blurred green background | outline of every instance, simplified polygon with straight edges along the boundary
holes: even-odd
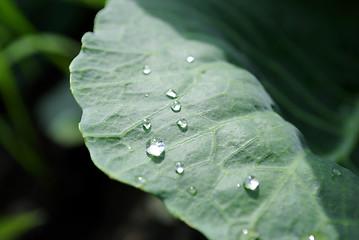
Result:
[[[169,216],[157,199],[132,188],[109,179],[93,165],[77,128],[81,113],[69,90],[69,76],[68,67],[71,61],[78,53],[81,47],[80,39],[85,32],[92,30],[95,13],[105,5],[103,0],[0,0],[0,221],[0,239],[123,239],[127,240],[156,239],[205,239],[202,235]],[[228,60],[248,69],[256,75],[278,104],[278,111],[302,131],[309,145],[315,153],[334,161],[358,173],[359,155],[359,2],[354,1],[264,0],[182,1],[205,13],[211,13],[214,19],[220,19],[226,27],[221,30],[222,40],[228,41],[240,54],[229,55]],[[213,29],[194,29],[209,35]]]

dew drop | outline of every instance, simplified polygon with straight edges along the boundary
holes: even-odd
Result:
[[[174,102],[172,106],[171,104],[171,108],[173,112],[180,112],[182,107],[183,106],[179,103],[181,102],[175,101]]]
[[[244,183],[244,187],[249,190],[253,191],[257,189],[259,185],[260,184],[258,180],[250,176],[248,176]]]
[[[188,124],[186,120],[185,119],[181,119],[176,122],[179,128],[183,131],[187,130],[188,128]]]
[[[132,149],[129,145],[128,150],[132,150]]]
[[[149,75],[150,74],[152,70],[151,69],[148,65],[145,65],[143,69],[143,74],[145,75]]]
[[[150,95],[146,93],[145,96],[146,97],[148,97]]]
[[[336,177],[341,175],[341,173],[338,169],[334,168],[333,167],[332,172],[333,177]]]
[[[183,174],[185,169],[184,170],[184,165],[182,163],[178,162],[176,164],[176,170],[175,168],[176,173],[181,174]]]
[[[308,239],[309,240],[315,240],[315,237],[312,235],[310,235]]]
[[[242,185],[238,183],[236,186],[238,187],[236,188],[240,188],[241,186]]]
[[[178,97],[178,96],[175,90],[171,89],[168,89],[165,93],[166,96],[172,99],[174,99]]]
[[[144,177],[140,176],[138,176],[137,179],[137,181],[141,183],[145,183],[146,181]]]
[[[151,123],[150,119],[144,119],[143,128],[145,132],[146,132],[150,131],[152,126]]]
[[[187,192],[193,196],[197,194],[197,189],[193,186],[192,186],[188,188],[187,191]]]
[[[186,60],[189,64],[190,63],[194,62],[195,58],[192,56],[187,56]]]
[[[259,236],[259,235],[255,230],[251,229],[243,229],[240,233],[239,239],[242,240],[257,240]]]
[[[163,153],[165,149],[165,145],[163,141],[155,138],[149,140],[146,145],[146,149],[147,153],[151,156],[158,157]]]

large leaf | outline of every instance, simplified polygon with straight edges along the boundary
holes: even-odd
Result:
[[[80,127],[95,164],[110,177],[152,193],[162,199],[171,213],[202,232],[210,239],[299,239],[308,239],[312,234],[318,239],[359,239],[359,208],[356,202],[359,180],[354,174],[330,161],[324,160],[312,154],[302,141],[299,131],[273,111],[274,103],[255,77],[248,72],[229,63],[226,56],[244,64],[249,64],[248,60],[225,40],[219,28],[227,29],[226,25],[207,15],[208,10],[202,1],[193,1],[193,6],[185,1],[145,0],[112,0],[97,17],[94,32],[84,35],[82,51],[71,65],[71,85],[74,96],[84,111]],[[150,157],[146,152],[146,143],[153,138],[162,139],[165,144],[165,152],[159,157]],[[176,113],[170,108],[174,102],[163,93],[170,88],[177,91],[182,110]],[[250,175],[261,184],[253,191],[245,183]],[[188,123],[188,129],[180,129],[175,122],[184,118]],[[149,132],[142,129],[145,118],[150,118],[152,126]],[[175,171],[178,162],[184,166],[184,171],[181,175]],[[147,65],[152,69],[150,74],[143,74],[143,68]],[[194,62],[186,61],[188,56],[194,56]],[[205,29],[206,34],[200,34],[196,29]],[[201,11],[195,8],[201,2]]]

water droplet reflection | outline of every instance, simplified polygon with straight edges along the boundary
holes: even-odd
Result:
[[[181,119],[176,122],[178,126],[180,129],[180,130],[185,131],[188,129],[188,124],[186,120],[185,119]]]
[[[149,75],[150,74],[152,70],[151,69],[148,65],[145,65],[143,69],[143,74],[145,75]]]
[[[176,164],[176,170],[175,168],[176,172],[176,173],[181,174],[183,174],[185,169],[184,170],[184,165],[182,163],[178,162]]]
[[[152,125],[150,119],[145,119],[143,124],[143,128],[145,132],[149,132],[151,129]]]
[[[248,176],[244,183],[244,187],[249,190],[253,191],[257,189],[259,185],[260,184],[258,180],[250,176]]]
[[[180,112],[182,107],[183,106],[179,103],[181,102],[175,101],[174,102],[171,106],[171,110],[174,112]]]
[[[155,138],[149,140],[146,145],[146,149],[147,153],[151,156],[158,157],[163,153],[165,149],[165,145],[163,141]]]
[[[178,96],[175,90],[171,89],[168,89],[165,93],[166,96],[172,99],[174,99],[178,97]]]
[[[193,196],[197,194],[197,189],[193,186],[192,186],[188,188],[187,191],[187,192]]]
[[[192,56],[188,56],[186,59],[187,62],[190,63],[194,62],[195,58]]]

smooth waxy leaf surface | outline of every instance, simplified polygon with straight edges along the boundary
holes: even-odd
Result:
[[[94,32],[84,35],[82,51],[71,65],[71,85],[73,93],[83,110],[80,127],[95,164],[110,177],[152,193],[162,199],[171,213],[203,233],[210,239],[308,239],[312,235],[319,239],[359,239],[359,208],[355,200],[358,192],[358,178],[349,171],[333,163],[315,156],[305,147],[297,129],[273,111],[273,102],[256,78],[248,72],[227,62],[226,55],[232,46],[219,40],[218,35],[199,36],[190,32],[197,27],[210,28],[205,22],[206,17],[200,12],[191,19],[178,17],[178,12],[194,14],[194,10],[183,2],[155,0],[151,1],[112,0],[97,17]],[[155,138],[164,141],[165,151],[158,157],[152,157],[145,151],[148,141]],[[173,16],[175,26],[150,13],[157,11]],[[172,88],[178,96],[164,94]],[[181,109],[174,108],[175,100],[181,104]],[[259,182],[247,181],[249,176]],[[183,127],[183,118],[188,125]]]

